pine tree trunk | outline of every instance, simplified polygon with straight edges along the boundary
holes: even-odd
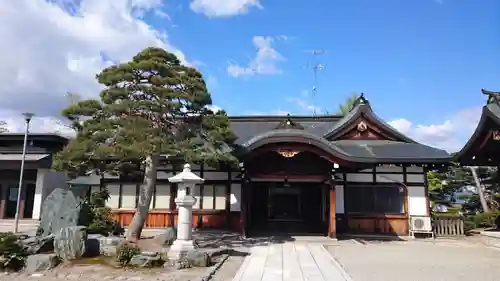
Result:
[[[476,189],[480,200],[481,205],[483,209],[483,212],[489,212],[489,208],[486,201],[484,194],[483,189],[481,185],[476,171],[476,167],[469,167],[470,169],[476,185]]]
[[[144,176],[143,183],[140,187],[138,205],[132,221],[129,226],[127,232],[126,239],[129,241],[137,241],[140,239],[142,230],[146,221],[149,211],[157,176],[157,168],[159,157],[158,155],[152,155],[145,158],[145,171]]]

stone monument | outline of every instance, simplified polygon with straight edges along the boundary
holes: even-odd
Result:
[[[40,223],[40,236],[47,236],[52,234],[56,235],[60,232],[61,228],[76,226],[78,225],[80,216],[80,211],[84,202],[84,199],[79,190],[67,188],[55,188],[47,197],[43,202]]]
[[[169,258],[176,260],[181,260],[187,253],[195,248],[193,239],[192,238],[192,210],[193,206],[196,202],[196,198],[189,194],[188,195],[188,190],[193,190],[194,186],[204,182],[204,179],[191,172],[191,168],[189,164],[185,164],[182,172],[168,179],[172,183],[177,183],[178,185],[177,197],[175,198],[175,202],[178,208],[177,234],[177,238],[173,243],[168,253]]]

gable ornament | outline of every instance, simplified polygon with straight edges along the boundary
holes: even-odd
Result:
[[[359,132],[363,132],[367,130],[367,126],[366,123],[364,123],[363,121],[361,122],[357,125],[357,129]]]
[[[495,130],[495,131],[492,132],[492,139],[496,141],[500,140],[500,132]]]
[[[288,149],[281,149],[277,151],[281,156],[287,158],[291,158],[295,156],[300,153],[300,151]]]

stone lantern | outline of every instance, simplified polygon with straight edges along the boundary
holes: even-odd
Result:
[[[179,260],[190,250],[194,249],[194,242],[192,238],[192,209],[197,199],[188,193],[188,190],[193,190],[195,185],[204,182],[204,179],[191,172],[191,167],[189,164],[185,164],[182,172],[174,176],[169,178],[169,182],[178,184],[177,197],[174,199],[178,209],[177,234],[177,238],[173,243],[168,254],[170,258]]]

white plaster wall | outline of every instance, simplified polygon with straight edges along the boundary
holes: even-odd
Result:
[[[336,185],[335,188],[335,201],[336,199],[335,205],[336,209],[336,213],[341,214],[345,213],[344,212],[344,186],[342,185]]]
[[[346,176],[346,180],[349,182],[373,182],[373,174],[367,174],[351,173],[347,173]]]
[[[215,209],[218,210],[225,210],[226,204],[226,185],[216,185],[215,188]]]
[[[422,174],[407,174],[407,182],[412,183],[420,183],[424,184],[426,175]]]
[[[156,200],[155,204],[155,208],[160,209],[168,209],[170,208],[171,192],[170,184],[157,184],[156,187],[156,196],[155,200]]]
[[[404,177],[403,174],[377,174],[376,177],[376,182],[383,183],[401,183],[404,181]]]
[[[203,200],[201,208],[204,209],[213,209],[214,206],[213,201],[213,190],[212,185],[205,185],[203,189],[203,195],[202,193],[203,199]]]
[[[411,186],[409,187],[408,188],[408,212],[410,216],[415,215],[427,215],[427,209],[426,190],[424,186]]]
[[[126,209],[135,209],[136,207],[136,184],[130,183],[123,183],[122,186],[122,201],[121,208]]]
[[[241,197],[242,195],[241,184],[231,184],[230,206],[230,211],[241,211]]]
[[[106,202],[106,206],[116,209],[119,207],[120,185],[121,184],[119,184],[109,183],[111,184],[107,184],[106,187],[109,193],[110,197]]]
[[[43,201],[54,189],[59,188],[65,188],[67,185],[67,180],[68,180],[66,172],[62,172],[54,171],[47,169],[37,169],[37,175],[35,189],[34,203],[32,217],[34,219],[39,219],[41,214]]]

